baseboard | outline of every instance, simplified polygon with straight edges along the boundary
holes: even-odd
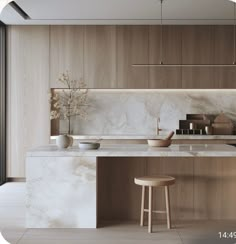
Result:
[[[7,178],[7,182],[26,182],[26,178],[18,178],[10,177],[12,178]]]

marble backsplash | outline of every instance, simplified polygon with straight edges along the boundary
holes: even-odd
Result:
[[[75,135],[155,135],[156,131],[157,118],[160,117],[160,128],[164,131],[176,130],[179,126],[179,120],[186,119],[186,114],[191,113],[216,114],[223,112],[228,116],[236,123],[236,91],[224,90],[225,91],[208,90],[204,91],[182,90],[177,91],[167,90],[162,91],[158,90],[89,90],[89,100],[90,106],[88,110],[88,115],[86,120],[79,118],[73,119],[71,123],[74,136]],[[60,121],[60,133],[68,131],[68,121]]]

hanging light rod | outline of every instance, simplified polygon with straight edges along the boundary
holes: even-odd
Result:
[[[161,16],[161,27],[160,53],[160,60],[159,64],[132,64],[133,67],[236,67],[236,0],[229,0],[232,1],[234,4],[234,38],[233,36],[234,42],[234,56],[234,60],[232,64],[165,64],[163,61],[163,4],[164,0],[160,0],[161,8],[160,12]]]
[[[230,64],[167,64],[161,63],[163,64],[159,63],[161,64],[132,64],[133,67],[236,67],[236,63]]]

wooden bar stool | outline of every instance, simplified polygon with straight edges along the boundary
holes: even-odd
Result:
[[[175,178],[174,178],[170,176],[144,176],[146,177],[135,178],[134,180],[135,184],[143,186],[142,187],[141,210],[141,214],[140,225],[143,226],[144,224],[144,212],[148,212],[148,232],[151,233],[152,231],[152,213],[163,213],[167,215],[167,226],[169,230],[171,227],[171,218],[170,207],[169,190],[169,186],[175,184]],[[153,187],[160,187],[162,186],[166,187],[165,188],[165,195],[166,207],[166,211],[162,211],[152,210],[152,193]],[[145,187],[149,187],[149,201],[148,205],[149,205],[148,209],[144,209],[145,195]]]

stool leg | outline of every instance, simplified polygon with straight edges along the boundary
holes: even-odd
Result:
[[[144,211],[145,197],[145,186],[142,186],[142,192],[141,207],[141,215],[140,222],[140,226],[144,226]]]
[[[166,205],[167,221],[167,225],[168,229],[171,229],[171,219],[170,206],[169,191],[169,187],[167,186],[165,186],[165,195]]]
[[[152,233],[152,188],[153,187],[149,186],[149,204],[148,219],[148,232],[151,233]]]

